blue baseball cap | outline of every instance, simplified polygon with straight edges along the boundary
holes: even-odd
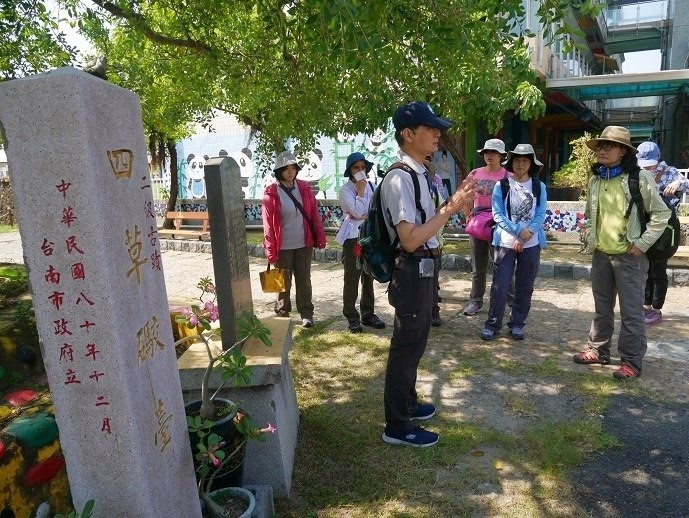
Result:
[[[660,155],[660,149],[656,143],[649,141],[645,141],[640,144],[637,149],[637,160],[639,167],[655,166],[659,163]]]
[[[370,161],[366,160],[363,154],[359,152],[354,152],[347,157],[346,166],[344,173],[344,177],[351,177],[351,166],[355,163],[359,161],[365,162],[366,166],[366,173],[370,172],[374,164]]]
[[[423,125],[442,130],[449,128],[454,124],[454,121],[437,116],[429,104],[421,101],[415,101],[398,107],[393,116],[393,123],[396,130],[400,130],[409,127],[419,125]]]

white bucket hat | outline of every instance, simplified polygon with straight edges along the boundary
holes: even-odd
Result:
[[[528,156],[536,166],[541,167],[543,166],[543,163],[538,160],[532,145],[528,144],[518,144],[512,151],[508,152],[506,161],[501,164],[504,166],[510,164],[510,168],[507,170],[511,170],[511,162],[515,155],[518,156]]]
[[[301,170],[301,166],[299,165],[297,160],[293,153],[287,151],[283,151],[277,156],[275,165],[273,171],[277,173],[278,172],[289,165],[296,165],[297,171]]]
[[[480,154],[486,151],[495,151],[503,155],[506,154],[505,145],[503,141],[499,139],[490,139],[484,142],[484,147],[476,151]]]

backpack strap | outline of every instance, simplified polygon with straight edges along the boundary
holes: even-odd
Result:
[[[387,171],[388,173],[394,169],[401,169],[410,174],[414,187],[415,201],[416,209],[420,212],[422,225],[426,222],[426,214],[424,209],[422,208],[420,200],[420,186],[418,178],[418,174],[415,170],[405,163],[400,161],[397,161],[390,166]]]
[[[500,180],[502,195],[503,202],[505,205],[508,218],[511,218],[511,210],[510,201],[508,197],[509,189],[510,189],[509,182],[508,178],[506,177]]]
[[[508,217],[511,217],[511,210],[510,201],[508,197],[508,193],[510,188],[509,183],[509,179],[506,177],[500,180],[503,201],[505,205]],[[532,182],[532,193],[536,201],[536,206],[540,206],[541,187],[541,183],[539,179],[531,176]]]
[[[628,182],[631,198],[624,216],[627,220],[631,213],[633,204],[637,205],[641,227],[641,234],[645,232],[648,219],[643,203],[643,199],[640,191],[639,178],[639,170],[634,170],[628,173]]]
[[[424,209],[422,208],[420,200],[420,186],[417,172],[412,168],[403,162],[397,161],[390,166],[386,172],[386,176],[392,169],[401,169],[408,173],[411,177],[414,187],[414,195],[416,208],[420,213],[422,224],[426,222],[426,214]],[[391,246],[396,249],[399,243],[399,235],[398,235],[395,227],[391,225],[395,233],[395,238]],[[382,201],[380,197],[380,189],[378,189],[378,204],[382,209]],[[387,207],[385,211],[386,212],[390,221],[392,221],[391,215]]]

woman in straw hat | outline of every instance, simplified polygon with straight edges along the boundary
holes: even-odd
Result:
[[[312,327],[314,307],[312,300],[311,271],[312,250],[314,246],[321,249],[326,247],[326,239],[322,221],[314,195],[308,183],[297,179],[297,174],[301,168],[294,154],[285,150],[277,156],[274,172],[276,181],[265,188],[262,206],[262,215],[264,235],[264,248],[270,265],[289,270],[285,292],[278,294],[275,306],[275,313],[279,316],[288,316],[291,309],[291,301],[290,294],[293,274],[296,287],[296,304],[304,327]]]
[[[593,251],[591,274],[592,292],[594,299],[594,314],[588,338],[587,350],[573,355],[574,362],[581,364],[609,364],[611,343],[614,327],[614,310],[617,297],[619,301],[621,325],[618,342],[621,365],[612,375],[617,379],[627,379],[639,377],[642,371],[642,360],[647,348],[643,308],[644,292],[648,262],[645,252],[660,236],[671,213],[661,198],[652,175],[643,169],[639,173],[639,186],[645,209],[651,216],[643,234],[636,204],[632,204],[629,218],[624,217],[631,198],[628,180],[630,171],[639,171],[636,156],[637,149],[632,146],[629,129],[618,126],[607,126],[599,137],[588,141],[586,145],[597,153],[597,162],[592,166],[593,173],[588,186],[586,208],[587,226],[585,240],[586,248]]]

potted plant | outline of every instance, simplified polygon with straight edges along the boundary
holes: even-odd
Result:
[[[586,132],[582,136],[569,142],[572,150],[569,160],[557,171],[552,174],[549,191],[549,200],[562,199],[569,199],[574,200],[581,199],[585,199],[589,179],[592,173],[591,166],[596,162],[597,156],[595,152],[586,146],[586,142],[593,138],[590,133]],[[556,194],[560,189],[563,193],[559,198]]]
[[[224,352],[220,347],[213,347],[213,339],[220,336],[221,330],[211,325],[218,320],[218,308],[216,304],[216,288],[208,276],[200,280],[197,286],[201,292],[198,303],[182,310],[175,320],[191,329],[202,329],[199,333],[184,337],[174,343],[176,349],[184,344],[199,340],[203,343],[209,360],[202,379],[201,400],[186,404],[187,421],[194,458],[200,497],[213,516],[234,516],[225,514],[220,501],[228,501],[227,492],[216,495],[214,483],[221,478],[230,478],[236,486],[242,482],[232,474],[241,473],[245,448],[248,439],[263,439],[266,433],[273,433],[277,430],[269,423],[265,428],[258,428],[244,411],[233,401],[216,397],[221,390],[228,382],[234,386],[245,386],[250,382],[252,370],[246,363],[246,358],[242,352],[242,346],[252,336],[271,346],[270,331],[255,315],[245,312],[237,318],[237,341]],[[211,375],[216,368],[221,373],[221,385],[211,394],[209,386]],[[246,491],[233,491],[231,495],[242,494],[247,498]]]

